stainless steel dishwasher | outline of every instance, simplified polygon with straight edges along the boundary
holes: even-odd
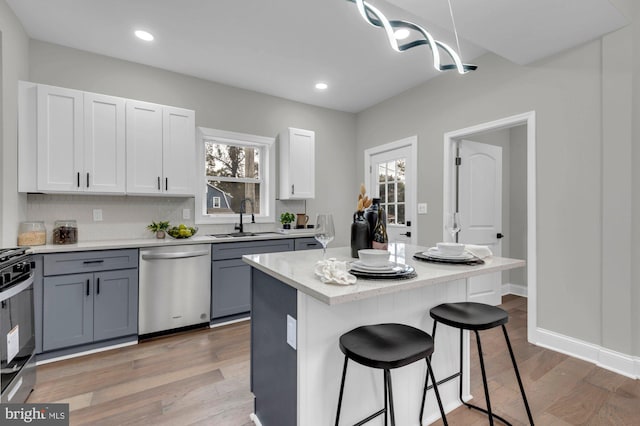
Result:
[[[211,263],[210,244],[195,244],[193,245],[177,245],[141,249],[139,263],[139,336],[150,337],[171,330],[210,323]]]

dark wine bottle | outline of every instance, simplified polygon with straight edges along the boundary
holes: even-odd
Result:
[[[376,226],[374,228],[372,246],[373,249],[387,250],[388,246],[388,237],[386,229],[386,225],[385,220],[386,216],[381,205],[378,210]]]

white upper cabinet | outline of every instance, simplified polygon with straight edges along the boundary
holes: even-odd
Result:
[[[63,88],[24,82],[20,82],[19,131],[19,192],[71,193],[87,193],[125,194],[125,101],[121,98],[99,95]]]
[[[79,91],[42,85],[37,86],[37,162],[38,166],[37,181],[37,189],[41,191],[68,192],[82,191],[84,184],[80,177],[84,173],[83,160],[83,93]]]
[[[125,193],[125,100],[121,98],[89,93],[84,93],[84,170],[85,190],[90,192],[105,193]]]
[[[293,128],[289,128],[279,134],[280,182],[279,198],[283,200],[290,199],[311,199],[315,197],[315,133],[312,131]]]
[[[80,91],[26,82],[19,82],[19,168],[18,191],[26,192],[193,196],[195,191],[195,115],[194,111]]]
[[[195,179],[195,116],[194,111],[135,101],[127,101],[127,194],[193,196]]]

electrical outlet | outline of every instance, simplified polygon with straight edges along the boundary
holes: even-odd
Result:
[[[182,210],[182,218],[187,220],[190,219],[190,209],[187,208]]]
[[[287,342],[293,349],[297,349],[297,320],[289,315],[287,315]]]
[[[418,209],[418,214],[427,214],[427,203],[418,203],[417,207]]]
[[[97,221],[101,221],[103,220],[102,209],[93,209],[93,220],[97,222]]]

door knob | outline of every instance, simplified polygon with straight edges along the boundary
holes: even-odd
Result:
[[[501,233],[497,233],[496,238],[499,239],[503,238],[505,236]]]

